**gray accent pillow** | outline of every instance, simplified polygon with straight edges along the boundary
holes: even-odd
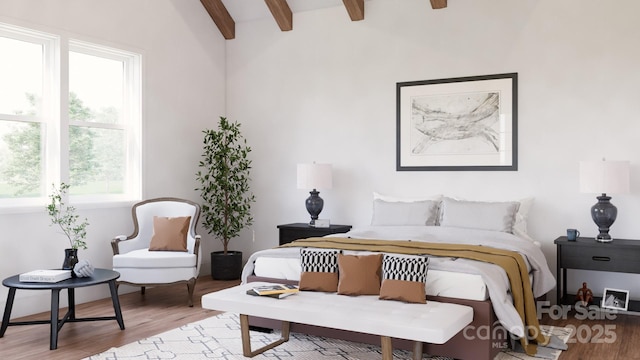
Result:
[[[442,203],[442,214],[440,222],[440,226],[447,227],[454,227],[498,231],[512,233],[516,214],[520,205],[520,202],[485,202],[463,201],[445,197]]]
[[[378,199],[375,199],[373,203],[373,215],[371,225],[378,226],[425,225],[432,226],[436,224],[439,202],[429,200],[409,202],[390,202]]]

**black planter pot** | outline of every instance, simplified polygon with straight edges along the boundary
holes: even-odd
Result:
[[[226,256],[223,251],[217,251],[215,252],[211,252],[211,268],[212,278],[215,280],[233,280],[240,279],[242,271],[242,252],[238,251],[227,251]]]

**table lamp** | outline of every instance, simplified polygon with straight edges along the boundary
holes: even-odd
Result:
[[[305,202],[306,208],[311,217],[310,225],[314,226],[319,214],[322,211],[324,203],[323,199],[319,197],[319,193],[317,189],[332,189],[332,168],[331,164],[319,164],[314,163],[310,164],[297,164],[297,189],[314,189],[310,191],[310,195]]]
[[[610,201],[611,197],[607,193],[629,193],[629,161],[607,161],[603,159],[602,161],[580,161],[580,192],[585,193],[599,193],[598,202],[591,207],[591,215],[593,220],[598,227],[599,233],[594,240],[601,242],[610,242],[613,240],[609,234],[609,229],[616,219],[617,215],[617,208]]]

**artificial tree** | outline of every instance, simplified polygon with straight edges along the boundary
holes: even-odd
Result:
[[[217,129],[204,129],[204,142],[202,158],[200,162],[196,177],[200,184],[196,190],[200,191],[203,202],[202,207],[202,225],[209,233],[219,239],[223,246],[223,252],[211,252],[212,272],[213,279],[227,280],[236,279],[240,276],[242,260],[242,253],[238,251],[232,251],[228,249],[230,241],[238,236],[244,227],[252,225],[253,221],[250,211],[255,198],[249,188],[250,178],[251,160],[247,157],[251,150],[241,133],[239,122],[229,122],[226,117],[220,117]]]

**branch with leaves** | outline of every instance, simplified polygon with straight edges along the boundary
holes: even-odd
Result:
[[[52,218],[50,226],[58,225],[64,234],[69,240],[71,248],[76,249],[80,248],[87,249],[87,245],[85,240],[87,232],[86,229],[89,224],[86,218],[81,222],[79,217],[76,213],[76,208],[70,205],[66,205],[64,201],[67,197],[67,193],[70,185],[61,182],[59,190],[54,187],[50,196],[49,194],[50,202],[47,206],[48,215]]]

